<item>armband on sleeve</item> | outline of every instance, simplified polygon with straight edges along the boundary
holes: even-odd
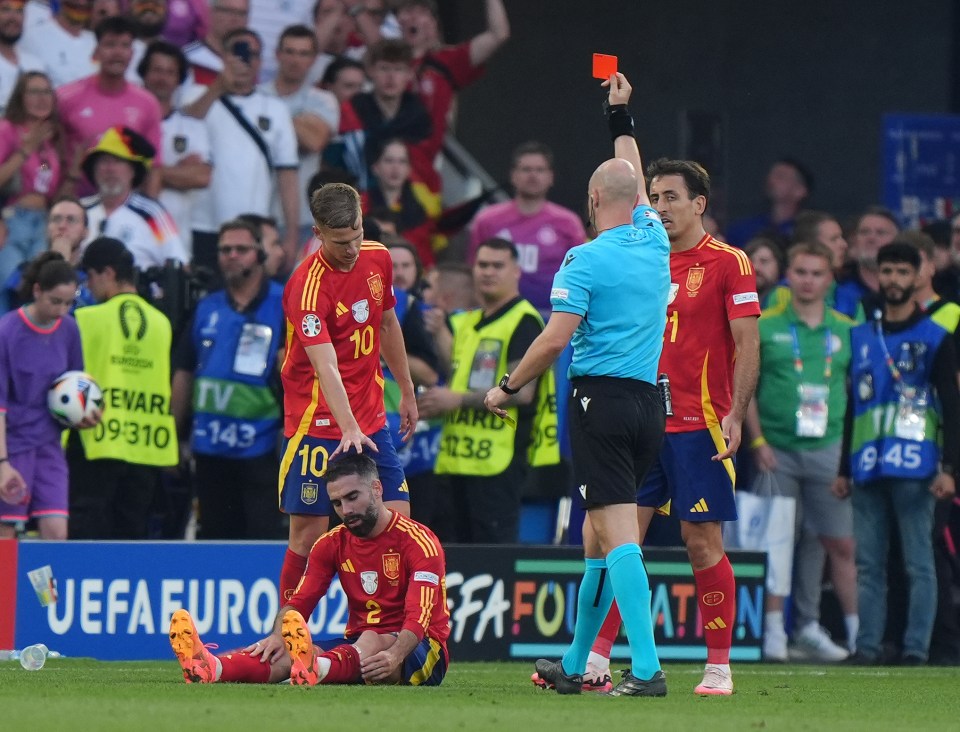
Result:
[[[634,136],[634,121],[628,110],[626,105],[610,105],[605,103],[604,107],[612,140],[615,140],[622,135]]]

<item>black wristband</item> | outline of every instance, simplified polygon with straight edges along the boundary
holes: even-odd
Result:
[[[10,461],[8,457],[0,457],[0,464]]]
[[[625,135],[634,137],[634,121],[628,110],[627,105],[606,105],[606,112],[611,139],[615,141],[619,137]]]

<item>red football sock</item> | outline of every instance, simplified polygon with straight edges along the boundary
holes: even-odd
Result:
[[[280,601],[281,605],[286,604],[292,596],[304,572],[307,562],[307,557],[299,555],[288,548],[285,555],[280,577]]]
[[[614,601],[591,649],[591,651],[609,659],[612,652],[612,648],[621,626],[621,617],[617,603]]]
[[[728,664],[736,613],[735,583],[733,569],[725,553],[721,560],[715,565],[704,570],[694,571],[694,577],[697,590],[699,608],[705,631],[704,635],[707,649],[707,664]]]
[[[319,682],[324,684],[349,683],[354,683],[360,680],[360,653],[352,644],[342,644],[327,652],[321,653],[320,657],[330,660],[331,666],[325,677]]]
[[[267,683],[269,679],[271,668],[270,663],[262,663],[259,656],[255,657],[241,651],[230,653],[218,657],[222,666],[220,682]]]

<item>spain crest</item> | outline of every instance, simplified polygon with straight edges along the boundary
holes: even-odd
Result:
[[[383,300],[383,286],[381,277],[379,273],[368,276],[367,282],[372,298],[379,303]]]
[[[301,500],[304,504],[311,505],[316,503],[319,495],[319,487],[317,483],[309,482],[301,483]]]
[[[399,578],[400,574],[400,553],[389,553],[382,556],[384,575],[391,580],[395,580]]]
[[[696,292],[702,286],[705,271],[705,267],[693,267],[688,270],[686,285],[688,292]]]

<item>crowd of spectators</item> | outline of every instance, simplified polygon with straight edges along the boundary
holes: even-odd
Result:
[[[366,236],[387,244],[393,259],[397,306],[423,417],[412,440],[399,446],[409,484],[413,517],[429,524],[443,541],[520,541],[524,506],[568,496],[564,434],[568,357],[517,401],[517,432],[509,437],[477,400],[523,352],[548,319],[551,281],[568,250],[588,239],[582,216],[547,200],[553,182],[553,152],[540,142],[515,140],[509,177],[512,199],[481,209],[460,233],[467,242],[465,259],[444,248],[456,228],[443,221],[441,146],[455,120],[456,94],[482,76],[485,64],[510,37],[503,0],[485,0],[485,28],[462,44],[444,45],[436,0],[130,0],[124,2],[0,0],[0,316],[29,303],[34,294],[21,285],[32,261],[47,250],[58,253],[76,272],[75,312],[123,296],[115,345],[133,362],[145,361],[144,337],[172,357],[147,386],[149,422],[140,421],[137,434],[117,419],[69,437],[71,538],[281,538],[286,532],[275,499],[282,397],[277,376],[285,326],[278,304],[283,282],[299,261],[315,251],[308,195],[327,181],[349,182],[361,192]],[[851,323],[873,320],[880,307],[877,253],[897,240],[919,251],[916,306],[957,338],[960,286],[960,216],[918,232],[903,232],[894,213],[872,206],[850,221],[806,208],[814,187],[813,175],[792,158],[774,162],[764,186],[770,209],[726,227],[730,242],[745,249],[753,264],[765,317],[792,312],[788,250],[800,242],[830,252],[825,304]],[[816,520],[797,519],[797,565],[808,599],[829,566],[852,636],[844,650],[822,636],[814,610],[802,618],[808,651],[821,660],[846,656],[856,634],[854,528],[826,537]],[[760,390],[759,418],[740,455],[738,486],[745,488],[778,465],[765,440],[766,391]],[[931,531],[942,601],[949,592],[951,503],[939,501]],[[78,316],[87,369],[111,389],[92,358],[112,308]],[[105,420],[135,391],[109,390]],[[894,547],[890,566],[911,565],[912,544]],[[386,373],[387,418],[396,416],[395,392]],[[937,630],[958,637],[954,607]],[[111,434],[130,443],[120,452],[101,451]],[[180,447],[156,442],[163,429],[175,430]],[[839,460],[841,431],[832,430],[830,460]],[[768,622],[783,624],[782,607],[768,607]],[[171,332],[153,336],[164,315]],[[846,392],[835,401],[846,410]]]

